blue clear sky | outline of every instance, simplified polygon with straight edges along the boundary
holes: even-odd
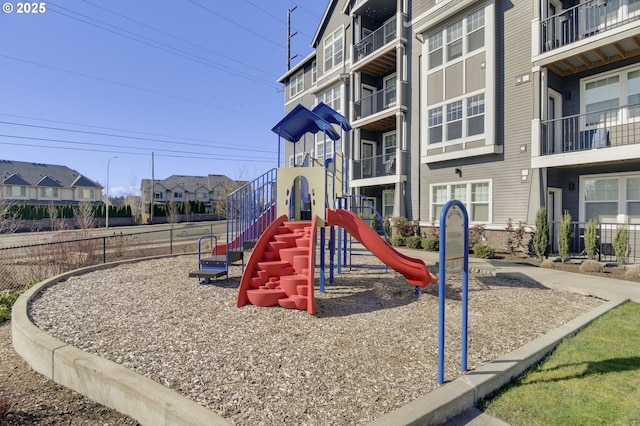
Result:
[[[253,178],[277,165],[277,136],[269,130],[284,116],[282,86],[275,81],[286,72],[287,10],[298,6],[291,14],[292,37],[291,48],[294,65],[312,51],[310,45],[327,3],[323,0],[67,0],[45,1],[45,12],[40,14],[17,14],[18,0],[0,0],[13,6],[12,13],[0,12],[0,159],[65,165],[106,186],[108,168],[110,196],[138,193],[141,179],[152,178],[152,150],[155,154],[154,177],[161,180],[173,174],[193,175],[224,174],[235,179]]]

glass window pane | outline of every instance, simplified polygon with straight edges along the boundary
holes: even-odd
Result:
[[[472,209],[472,216],[470,220],[476,222],[489,222],[489,208],[488,204],[473,204]]]
[[[632,178],[627,178],[626,183],[626,199],[629,201],[640,201],[640,177],[634,177]]]
[[[429,130],[429,142],[430,144],[435,143],[439,143],[443,141],[443,127],[441,124],[440,126],[432,127]]]
[[[589,179],[584,181],[585,201],[612,201],[618,199],[618,178],[612,179]]]
[[[593,202],[585,204],[586,221],[593,219],[601,223],[609,223],[616,222],[617,218],[618,210],[618,205],[617,201],[615,202],[599,202],[595,203]]]
[[[468,52],[471,52],[484,46],[484,29],[480,29],[468,35]]]
[[[459,185],[452,185],[451,190],[451,198],[459,200],[463,202],[466,202],[466,198],[467,186],[466,184],[463,184]]]
[[[489,183],[476,183],[472,185],[471,193],[472,202],[489,202]]]
[[[453,140],[458,139],[462,137],[462,121],[455,121],[457,122],[449,123],[447,126],[447,140]]]

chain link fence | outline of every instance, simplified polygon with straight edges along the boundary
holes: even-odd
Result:
[[[104,231],[95,230],[67,231],[59,231],[46,233],[20,234],[20,244],[4,246],[0,246],[0,290],[11,290],[20,291],[32,284],[52,276],[83,267],[121,260],[169,254],[197,253],[199,236],[214,234],[212,224],[204,224],[177,229],[168,229],[138,232],[135,228],[124,231],[118,230],[109,235],[103,235]],[[202,246],[203,251],[210,250],[211,241],[203,241]],[[225,241],[224,235],[218,235],[218,241]],[[194,255],[194,268],[198,261]]]

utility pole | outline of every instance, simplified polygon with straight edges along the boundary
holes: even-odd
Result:
[[[292,9],[288,9],[287,14],[287,71],[289,71],[291,67],[291,60],[298,56],[298,55],[291,57],[291,38],[297,34],[298,32],[291,34],[291,13],[298,7],[296,6]]]
[[[152,152],[152,172],[151,189],[150,206],[150,210],[151,224],[153,224],[153,218],[155,202],[155,187],[154,166],[154,152]]]

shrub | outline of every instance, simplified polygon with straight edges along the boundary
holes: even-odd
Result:
[[[629,277],[636,278],[640,278],[640,264],[635,264],[628,267],[626,272],[625,275]]]
[[[0,323],[6,320],[10,319],[11,309],[20,294],[19,292],[10,290],[0,291]]]
[[[536,255],[539,259],[547,258],[550,250],[549,241],[549,227],[547,215],[547,207],[541,207],[536,214],[536,231],[534,235],[533,244]]]
[[[406,243],[407,247],[416,249],[420,249],[422,248],[421,241],[421,237],[416,235],[414,235],[406,238]]]
[[[571,215],[566,209],[561,220],[560,228],[558,238],[558,247],[559,255],[563,264],[566,260],[568,258],[570,241],[571,239]]]
[[[550,269],[554,269],[555,268],[554,261],[550,259],[545,259],[541,264],[540,266],[544,268]]]
[[[476,256],[480,258],[489,259],[493,259],[495,256],[495,249],[490,246],[486,244],[477,244],[473,246],[473,251]]]
[[[484,225],[476,224],[469,230],[469,238],[468,236],[469,249],[472,250],[475,245],[484,243],[486,240],[486,233]]]
[[[520,221],[517,228],[513,226],[512,218],[508,218],[506,229],[507,231],[507,239],[506,246],[507,252],[513,255],[521,248],[525,248],[524,241],[524,237],[525,233],[524,222]]]
[[[613,239],[613,244],[618,266],[621,266],[626,263],[627,257],[628,234],[626,226],[623,225],[618,227],[615,235]]]
[[[391,223],[389,215],[384,218],[384,229],[387,236],[390,236],[391,234]]]
[[[395,235],[397,236],[393,236],[390,241],[391,245],[396,246],[406,246],[406,237],[405,237],[401,235]]]
[[[591,259],[587,259],[589,260],[586,260],[581,264],[579,268],[580,272],[587,273],[596,273],[603,272],[604,268],[599,262]]]
[[[432,236],[423,237],[421,242],[422,248],[428,251],[439,251],[439,237],[436,235],[430,235]]]
[[[598,243],[597,228],[597,224],[595,220],[591,219],[587,224],[584,233],[585,252],[586,252],[588,259],[595,259],[596,252]]]

